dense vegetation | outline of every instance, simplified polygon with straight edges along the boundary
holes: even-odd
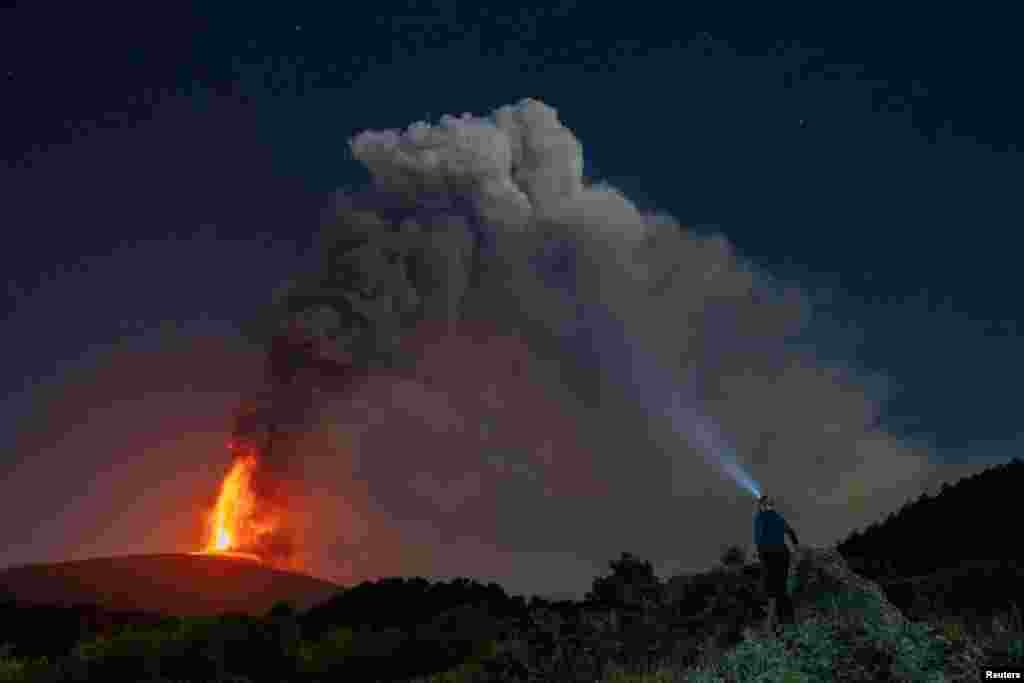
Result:
[[[1024,461],[1016,458],[1007,464],[995,466],[950,485],[945,484],[936,496],[923,495],[887,518],[884,522],[872,524],[862,532],[855,532],[837,546],[854,571],[883,585],[891,601],[909,614],[919,617],[938,612],[945,616],[967,614],[974,618],[987,618],[1013,604],[1024,605],[1024,546],[1019,541],[1021,533],[1019,495],[1024,489]]]
[[[448,582],[394,578],[362,583],[303,613],[281,604],[260,618],[237,615],[180,619],[141,614],[110,614],[89,606],[70,609],[30,607],[6,601],[0,609],[0,681],[130,680],[135,681],[486,681],[490,680],[603,681],[904,681],[973,680],[981,663],[1024,665],[1020,548],[1002,536],[1014,520],[1007,492],[1024,485],[1024,465],[1018,460],[945,488],[933,498],[924,497],[836,546],[857,574],[882,582],[886,597],[912,619],[899,627],[884,622],[876,598],[850,588],[816,595],[801,589],[796,571],[790,584],[797,599],[798,624],[777,637],[765,628],[766,603],[760,585],[760,567],[735,546],[723,553],[721,565],[699,574],[658,579],[649,563],[626,553],[610,562],[609,573],[595,578],[583,602],[509,597],[500,586],[461,578]]]

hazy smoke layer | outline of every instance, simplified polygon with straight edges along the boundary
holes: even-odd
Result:
[[[652,561],[662,570],[710,565],[724,544],[751,543],[753,500],[675,432],[649,386],[682,386],[794,525],[806,543],[829,543],[917,494],[937,476],[924,450],[901,442],[877,426],[878,407],[853,372],[824,366],[794,340],[811,316],[801,292],[774,286],[756,269],[739,261],[725,237],[698,237],[666,215],[644,214],[612,186],[583,182],[583,148],[548,105],[528,99],[483,118],[446,116],[435,126],[420,122],[403,131],[365,131],[350,141],[352,154],[372,175],[372,185],[358,192],[337,192],[323,221],[318,271],[304,274],[282,290],[269,317],[275,329],[296,322],[326,355],[353,359],[348,371],[321,361],[299,374],[291,440],[274,465],[305,479],[309,560],[319,572],[347,582],[389,574],[464,575],[498,580],[511,590],[585,591],[592,576],[626,549]],[[657,383],[633,373],[636,353],[658,374]],[[629,135],[626,122],[613,135]]]

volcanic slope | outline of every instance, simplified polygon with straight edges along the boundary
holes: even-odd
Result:
[[[278,601],[290,601],[296,609],[303,610],[328,599],[344,589],[338,585],[306,575],[278,570],[244,557],[210,554],[153,554],[106,557],[57,563],[24,565],[0,570],[0,593],[8,593],[17,603],[53,606],[97,605],[112,611],[140,611],[171,616],[192,616],[213,615],[230,612],[262,616]]]

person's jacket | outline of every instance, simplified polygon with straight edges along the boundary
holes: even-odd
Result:
[[[756,515],[754,529],[755,544],[759,547],[785,547],[785,535],[789,536],[794,545],[800,545],[795,532],[780,514],[774,510],[762,510]]]

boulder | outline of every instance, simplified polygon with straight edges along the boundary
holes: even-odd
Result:
[[[881,623],[887,626],[903,626],[908,622],[903,613],[888,600],[880,585],[853,572],[835,546],[823,548],[811,547],[800,547],[794,555],[792,571],[795,575],[796,585],[792,593],[797,621],[832,620],[836,615],[854,620],[864,617],[865,611],[864,601],[868,601],[877,612]],[[836,603],[832,598],[840,598]]]

